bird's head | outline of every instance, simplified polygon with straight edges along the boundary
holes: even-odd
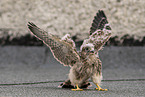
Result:
[[[80,49],[81,52],[84,53],[88,54],[89,53],[94,53],[94,45],[91,43],[86,43],[88,44],[83,44]]]

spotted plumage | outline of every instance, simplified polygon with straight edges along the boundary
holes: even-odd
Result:
[[[102,64],[99,58],[98,51],[101,50],[103,45],[107,42],[111,35],[111,28],[109,24],[108,23],[106,15],[105,15],[103,10],[99,10],[95,17],[94,18],[92,25],[90,29],[90,35],[87,40],[86,38],[80,48],[80,51],[77,51],[75,45],[74,41],[71,38],[69,34],[66,34],[64,37],[60,38],[48,32],[44,31],[37,27],[34,23],[30,22],[28,23],[28,27],[30,30],[37,38],[41,40],[50,48],[53,55],[56,59],[58,61],[62,64],[66,66],[70,66],[71,67],[69,75],[69,80],[60,85],[65,86],[70,86],[75,88],[76,87],[78,89],[71,89],[74,90],[83,90],[78,87],[88,86],[89,85],[88,80],[90,77],[94,83],[98,88],[95,89],[104,91],[108,89],[103,89],[98,85],[101,83],[102,77]]]

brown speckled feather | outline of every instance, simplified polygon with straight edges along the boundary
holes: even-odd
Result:
[[[91,27],[90,28],[90,34],[91,36],[93,32],[94,33],[96,30],[101,29],[101,31],[104,27],[104,25],[108,23],[107,18],[103,10],[99,10],[96,14],[96,16],[95,16]]]
[[[104,44],[108,41],[111,36],[111,28],[109,24],[108,23],[107,17],[106,16],[103,10],[99,10],[96,14],[96,16],[94,18],[92,25],[90,29],[90,34],[89,39],[84,40],[84,42],[93,43],[96,51],[97,52],[101,49]]]
[[[80,60],[80,58],[77,52],[75,52],[77,51],[73,49],[72,46],[70,46],[67,42],[63,41],[59,38],[54,35],[52,35],[52,34],[42,30],[39,28],[34,24],[29,22],[28,27],[33,34],[38,38],[44,42],[45,44],[49,46],[54,56],[57,60],[58,61],[63,64],[65,65],[69,65],[71,66]]]
[[[102,68],[102,64],[99,58],[98,53],[98,52],[105,43],[106,42],[107,42],[111,35],[111,28],[103,11],[101,10],[100,9],[94,18],[92,25],[92,26],[90,29],[90,34],[89,38],[84,40],[83,44],[81,45],[79,53],[78,51],[77,53],[76,49],[74,41],[70,39],[70,35],[66,35],[60,39],[60,38],[47,32],[42,30],[39,28],[34,24],[29,22],[28,27],[33,34],[38,38],[44,42],[45,44],[49,46],[55,58],[62,64],[71,66],[70,72],[68,76],[69,76],[69,80],[64,85],[72,86],[77,86],[77,89],[71,89],[74,90],[83,90],[79,88],[79,86],[88,85],[86,82],[90,78],[92,79],[94,84],[96,84],[98,90],[104,90],[106,89],[102,89],[99,85],[101,83],[102,77],[102,71],[101,73]]]

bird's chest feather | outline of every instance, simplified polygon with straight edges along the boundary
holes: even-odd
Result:
[[[88,64],[91,66],[95,64],[96,64],[96,62],[97,60],[95,55],[93,54],[91,55],[89,55],[87,59]]]
[[[91,72],[95,71],[93,70],[97,68],[97,59],[95,54],[89,54],[88,56],[87,54],[85,58],[82,58],[82,65],[78,65],[78,68],[77,66],[76,71],[80,73],[81,74],[89,75],[93,73]]]
[[[85,72],[88,72],[86,73],[91,74],[94,70],[95,69],[97,68],[97,61],[96,56],[92,54],[93,55],[90,55],[88,56],[85,64],[84,65],[85,67],[83,68],[86,68]]]

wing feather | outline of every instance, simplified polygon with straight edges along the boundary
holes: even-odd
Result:
[[[50,47],[51,50],[54,56],[57,60],[58,61],[62,64],[66,65],[73,66],[74,63],[79,61],[80,59],[79,55],[78,54],[75,49],[66,42],[57,37],[58,36],[52,35],[52,34],[42,30],[35,25],[34,23],[28,22],[28,27],[33,34],[39,39],[43,41],[48,47]]]
[[[95,31],[99,29],[103,29],[103,25],[107,23],[108,23],[107,18],[103,10],[99,10],[96,14],[96,16],[94,18],[92,25],[90,29],[90,35],[95,32]]]
[[[108,41],[111,36],[111,28],[109,24],[108,23],[107,17],[106,16],[103,10],[99,10],[96,14],[96,16],[95,16],[91,27],[90,28],[90,34],[89,39],[84,40],[84,43],[82,44],[93,43],[96,51],[97,52],[101,49],[104,44]]]

